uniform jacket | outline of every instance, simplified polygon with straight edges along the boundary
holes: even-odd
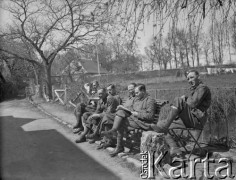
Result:
[[[116,97],[114,96],[108,95],[106,98],[102,99],[99,100],[97,104],[97,107],[95,113],[97,114],[104,113],[102,112],[107,113],[115,113],[116,111],[116,109],[119,104],[119,103]]]
[[[146,94],[142,99],[137,98],[133,98],[133,102],[130,108],[128,108],[132,111],[134,111],[138,112],[138,114],[137,118],[143,121],[153,121],[156,110],[155,100],[153,98]]]
[[[186,103],[190,106],[192,114],[195,115],[193,116],[199,120],[200,120],[201,124],[204,125],[207,119],[207,110],[210,106],[211,102],[211,94],[210,90],[207,86],[202,83],[201,83],[196,87],[194,87],[190,89],[190,94],[187,99]]]
[[[196,87],[194,87],[190,89],[190,94],[187,98],[187,104],[193,109],[198,109],[202,111],[202,112],[206,112],[209,107],[210,107],[211,101],[211,94],[210,90],[205,84],[201,83]]]
[[[126,99],[124,106],[124,107],[129,108],[132,106],[133,102],[133,101],[135,97],[131,96],[129,96],[128,99]]]

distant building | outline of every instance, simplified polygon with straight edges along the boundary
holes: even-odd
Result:
[[[74,60],[62,71],[62,75],[67,75],[69,74],[73,76],[76,75],[80,74],[95,75],[104,74],[108,74],[108,72],[99,65],[99,68],[97,63],[91,60]],[[100,73],[98,72],[100,69]]]
[[[91,76],[96,76],[100,74],[100,75],[108,74],[108,71],[103,68],[100,65],[98,71],[98,64],[95,62],[91,60],[73,60],[61,73],[53,76],[51,76],[53,85],[54,84],[63,84],[67,83],[71,81],[71,77],[74,81],[77,81],[81,76],[83,74]],[[100,69],[100,73],[99,72]]]
[[[207,72],[207,74],[215,74],[230,73],[235,73],[236,71],[236,65],[234,64],[224,64],[222,65],[216,65],[206,66]]]

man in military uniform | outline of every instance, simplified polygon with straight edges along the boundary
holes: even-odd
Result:
[[[112,126],[114,122],[115,116],[117,114],[113,113],[106,113],[103,118],[101,124],[99,132],[101,135],[101,131],[104,129],[106,131],[108,131]],[[134,88],[135,90],[136,84],[134,83],[132,83],[128,85],[128,89],[129,95],[128,93],[128,98],[125,102],[124,107],[130,107],[132,104],[133,98],[135,97],[135,93]],[[109,147],[114,145],[114,142],[111,137],[104,136],[102,141],[100,145],[98,145],[97,149],[100,149]],[[113,93],[116,92],[113,90],[111,94],[115,95],[117,93]],[[120,100],[119,105],[121,104],[121,101]],[[120,98],[119,96],[118,100],[118,102]]]
[[[119,106],[115,117],[113,126],[111,130],[107,131],[104,131],[100,134],[107,136],[112,136],[114,132],[117,132],[117,144],[115,150],[111,153],[110,154],[111,157],[115,156],[119,153],[124,151],[123,142],[123,134],[126,128],[129,126],[136,129],[150,130],[152,124],[154,119],[155,111],[155,100],[152,98],[147,94],[145,85],[141,84],[140,84],[136,86],[135,91],[135,97],[132,101],[130,106],[126,108],[127,110],[123,109],[121,106]]]
[[[105,88],[98,90],[99,100],[97,104],[97,107],[95,112],[87,112],[83,114],[82,118],[84,129],[84,130],[76,141],[76,143],[78,143],[86,141],[86,136],[91,130],[93,125],[99,125],[100,121],[106,112],[113,113],[115,112],[118,105],[117,99],[114,97],[108,96],[108,95]]]
[[[211,103],[211,93],[209,88],[204,84],[203,84],[199,78],[199,74],[197,70],[192,70],[187,73],[187,79],[190,85],[190,92],[189,96],[184,96],[175,98],[174,102],[171,106],[171,110],[166,120],[159,121],[156,125],[151,126],[155,131],[159,133],[167,133],[169,128],[180,127],[194,128],[199,129],[203,129],[207,119],[207,110]],[[182,153],[174,140],[168,133],[166,136],[166,141],[170,147],[170,155],[178,154]],[[176,118],[177,116],[181,119],[178,123],[172,123]]]
[[[90,121],[86,123],[90,123],[94,128],[95,129],[93,133],[91,134],[86,135],[86,139],[92,139],[89,141],[90,143],[95,142],[95,140],[99,138],[100,133],[103,126],[103,121],[101,120],[105,117],[103,116],[110,117],[110,118],[115,116],[115,114],[117,106],[121,104],[122,103],[122,99],[120,97],[116,92],[116,88],[114,84],[109,84],[107,87],[107,91],[108,95],[107,99],[108,103],[108,108],[104,110],[104,111],[99,117],[101,118],[93,118],[92,122],[90,117]]]
[[[74,114],[76,118],[76,125],[73,127],[74,131],[72,132],[77,133],[83,131],[82,120],[82,115],[86,112],[95,112],[97,104],[97,103],[93,98],[97,97],[97,90],[99,86],[98,82],[97,81],[93,81],[95,82],[92,82],[92,86],[90,90],[89,88],[89,100],[87,104],[83,103],[78,103],[74,111]]]

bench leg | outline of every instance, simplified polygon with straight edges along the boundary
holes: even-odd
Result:
[[[188,151],[185,146],[185,145],[182,141],[180,137],[177,135],[173,129],[171,129],[170,131],[169,129],[169,134],[175,137],[177,140],[185,150],[187,153]],[[182,130],[181,135],[183,132]]]
[[[199,143],[198,142],[199,139],[202,133],[202,130],[200,130],[200,132],[197,138],[194,137],[190,131],[191,130],[188,130],[188,134],[190,135],[194,142],[194,144],[193,149],[192,149],[188,158],[189,160],[196,146],[196,144],[199,148],[202,154],[203,150]]]

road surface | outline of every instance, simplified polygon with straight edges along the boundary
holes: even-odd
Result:
[[[125,179],[130,180],[135,179],[139,179],[137,174],[132,173],[126,168],[121,167],[117,159],[111,158],[109,157],[107,152],[95,150],[95,145],[91,145],[87,143],[77,144],[74,143],[76,136],[67,128],[38,111],[38,110],[25,100],[12,100],[0,103],[0,118],[1,140],[1,179],[32,180],[82,180],[93,180],[97,179],[106,180],[114,180]]]

